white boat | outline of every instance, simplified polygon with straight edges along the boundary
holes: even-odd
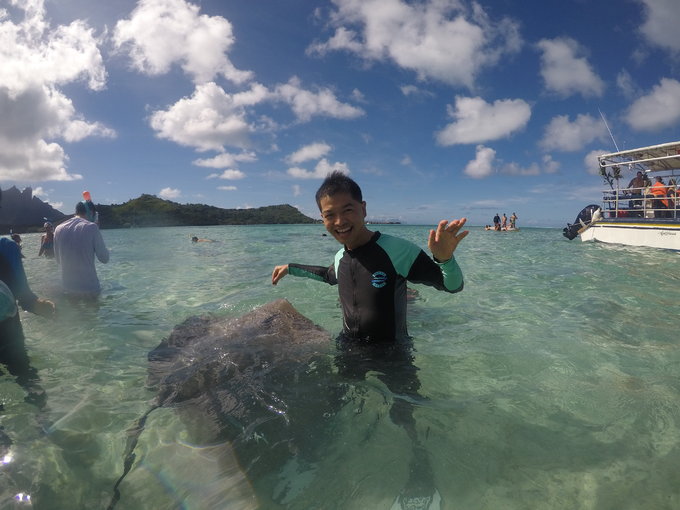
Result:
[[[680,181],[680,141],[601,155],[598,159],[601,174],[610,187],[604,191],[601,205],[591,204],[581,211],[573,224],[568,224],[562,234],[570,240],[579,235],[582,241],[596,241],[634,246],[642,246],[675,250],[680,250],[680,189],[675,183]],[[641,171],[645,184],[638,187],[627,187],[629,180]],[[657,181],[660,176],[664,188],[652,187],[652,181]],[[655,194],[665,190],[666,196]]]

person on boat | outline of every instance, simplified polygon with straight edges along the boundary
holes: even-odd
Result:
[[[55,230],[54,237],[55,259],[61,266],[62,282],[65,293],[73,297],[82,298],[95,298],[101,293],[101,287],[97,275],[94,259],[95,255],[100,262],[105,263],[109,262],[109,253],[97,224],[86,219],[88,210],[84,202],[77,202],[75,212],[75,216],[61,224]]]
[[[507,217],[505,213],[504,213],[502,217],[502,224],[501,226],[502,230],[507,230]]]
[[[45,235],[44,233],[41,238],[41,243],[38,256],[44,256],[47,258],[54,258],[54,233],[53,226],[51,222],[44,222]]]
[[[653,201],[654,217],[657,218],[663,218],[668,216],[667,210],[668,208],[669,202],[667,198],[668,187],[665,185],[661,176],[656,176],[654,185],[651,187],[650,192],[655,197]]]
[[[498,213],[494,216],[493,220],[494,226],[494,230],[500,230],[500,222],[501,222],[499,213]]]
[[[648,180],[642,171],[638,171],[635,177],[632,178],[627,187],[626,192],[630,197],[631,199],[628,204],[629,209],[638,209],[642,207],[643,190],[648,184]],[[635,213],[641,215],[642,211],[638,211]]]
[[[641,195],[641,190],[646,186],[646,181],[642,171],[638,171],[635,177],[632,178],[628,185],[627,190],[631,195]]]
[[[511,229],[515,229],[516,227],[516,221],[518,218],[515,212],[513,212],[510,218],[510,227]]]

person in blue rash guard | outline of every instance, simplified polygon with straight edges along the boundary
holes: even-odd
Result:
[[[410,241],[368,230],[365,223],[366,203],[362,198],[361,190],[357,183],[341,172],[333,172],[325,180],[317,192],[316,199],[326,229],[343,247],[336,254],[334,264],[328,267],[291,263],[274,267],[271,281],[275,285],[287,274],[310,278],[338,286],[343,313],[343,337],[372,343],[408,339],[406,320],[407,281],[428,285],[453,294],[463,290],[463,274],[453,255],[459,243],[470,232],[461,230],[467,220],[440,221],[436,229],[430,231],[428,246],[434,258],[432,258]]]
[[[29,286],[23,265],[20,248],[14,241],[0,237],[0,362],[17,381],[22,386],[28,391],[27,401],[31,402],[41,407],[44,403],[44,390],[40,387],[38,373],[30,364],[19,314],[16,306],[17,302],[25,310],[44,317],[53,318],[55,314],[55,306],[52,301],[40,298],[33,293]],[[4,372],[0,367],[0,374]],[[0,201],[2,196],[0,189]]]

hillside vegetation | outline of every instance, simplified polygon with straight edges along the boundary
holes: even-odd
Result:
[[[96,205],[99,216],[99,223],[102,228],[117,228],[171,226],[245,225],[260,224],[294,224],[317,223],[318,221],[307,216],[291,205],[277,205],[246,209],[226,209],[200,204],[180,204],[151,195],[145,194],[137,198],[119,205]]]

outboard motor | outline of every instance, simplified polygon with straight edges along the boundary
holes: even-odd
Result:
[[[591,222],[595,212],[600,209],[600,205],[591,204],[581,210],[573,224],[569,223],[567,225],[563,230],[563,234],[567,239],[572,240],[577,236],[579,230]]]

